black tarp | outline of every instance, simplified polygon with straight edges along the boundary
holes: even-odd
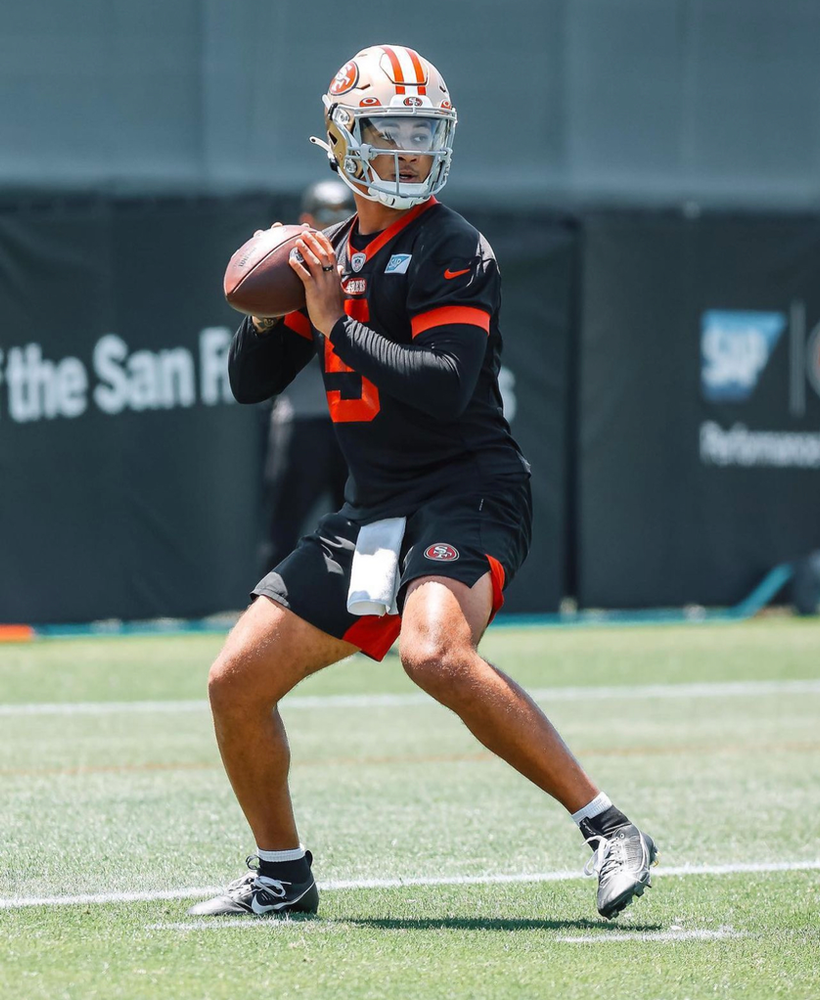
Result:
[[[227,256],[257,228],[277,218],[295,218],[295,204],[263,196],[234,199],[47,199],[0,204],[0,622],[54,623],[112,618],[193,617],[242,607],[255,580],[261,467],[259,412],[232,402],[225,379],[224,352],[238,317],[222,299],[221,280]],[[563,593],[564,456],[567,340],[569,327],[573,232],[562,220],[495,215],[476,220],[495,245],[504,275],[505,393],[516,398],[512,426],[533,466],[537,523],[532,557],[509,593],[507,608],[520,611],[553,611]]]
[[[35,623],[198,615],[242,605],[248,588],[247,567],[253,564],[257,427],[252,414],[231,401],[225,377],[225,352],[236,318],[219,294],[226,249],[239,244],[267,214],[265,205],[249,199],[238,202],[76,202],[27,206],[0,213],[0,371],[0,524],[2,528],[0,619]]]
[[[579,597],[582,605],[621,608],[687,604],[724,605],[739,601],[775,563],[798,557],[820,546],[820,221],[817,217],[708,214],[599,213],[585,218],[581,269],[583,277],[578,426],[579,467],[578,546]]]
[[[468,214],[471,222],[483,231],[491,243],[501,267],[502,281],[501,327],[504,340],[501,386],[505,396],[505,408],[513,433],[533,469],[533,542],[530,554],[507,593],[505,611],[539,613],[556,611],[567,590],[566,574],[569,552],[567,479],[572,456],[567,451],[568,415],[571,399],[571,350],[573,335],[577,226],[570,217],[544,213],[529,213],[524,216]]]

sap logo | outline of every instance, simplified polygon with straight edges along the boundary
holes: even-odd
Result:
[[[391,273],[398,274],[402,274],[407,272],[412,255],[408,254],[393,254],[390,258],[385,268],[385,274]]]
[[[750,397],[779,340],[786,325],[786,315],[774,312],[708,310],[703,314],[701,320],[701,385],[704,398],[710,401],[741,402]]]

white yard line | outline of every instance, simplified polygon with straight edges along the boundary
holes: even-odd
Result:
[[[416,886],[505,884],[510,883],[540,883],[576,880],[584,877],[578,870],[525,874],[503,874],[472,876],[417,877],[385,879],[331,880],[318,884],[322,891],[373,889],[387,889]],[[56,896],[0,898],[0,909],[12,909],[36,906],[81,905],[201,898],[223,892],[224,886],[164,890]],[[693,865],[661,867],[652,871],[653,877],[663,876],[719,875],[739,873],[771,873],[775,872],[820,870],[820,859],[803,861],[785,862],[739,863],[719,865]]]
[[[582,686],[534,688],[529,692],[536,700],[544,702],[605,700],[646,698],[670,699],[746,697],[785,695],[820,694],[820,679],[814,680],[716,682],[607,686]],[[206,712],[208,706],[206,700],[177,700],[171,701],[86,702],[0,704],[0,716],[67,715],[99,715],[125,713],[169,713]],[[310,710],[346,708],[387,708],[434,704],[430,697],[420,691],[403,694],[386,694],[287,696],[282,705],[287,710]]]
[[[287,929],[295,924],[289,918],[275,917],[259,920],[250,919],[246,916],[238,916],[236,917],[224,917],[217,920],[210,918],[201,918],[196,920],[173,922],[161,922],[144,925],[146,930],[173,930],[180,931],[203,930],[215,930],[235,928],[250,929],[267,929],[267,933],[280,928]],[[299,925],[303,927],[303,921],[299,920]],[[326,926],[319,923],[317,926]]]
[[[705,941],[747,937],[748,933],[736,931],[730,928],[722,928],[715,930],[697,929],[685,930],[681,928],[673,928],[668,931],[649,932],[607,931],[605,924],[601,933],[590,935],[565,935],[555,938],[560,943],[590,943],[595,944],[619,942],[671,942],[692,940]]]
[[[601,923],[601,932],[596,934],[574,935],[561,935],[552,939],[559,943],[586,943],[595,944],[621,942],[649,942],[708,941],[748,937],[748,933],[726,927],[713,930],[705,929],[685,929],[673,926],[668,931],[651,931],[647,932],[610,930],[610,925]],[[294,924],[289,919],[273,918],[262,920],[252,920],[245,916],[217,919],[203,918],[196,920],[146,924],[145,930],[166,931],[209,931],[239,928],[246,930],[264,930],[267,934],[273,930],[286,930]],[[311,934],[318,928],[329,929],[327,925],[320,922],[311,928]],[[299,920],[299,926],[305,925]]]

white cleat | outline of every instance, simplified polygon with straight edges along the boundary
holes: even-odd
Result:
[[[594,853],[583,869],[586,876],[598,876],[597,908],[600,914],[608,919],[614,918],[637,896],[642,896],[646,888],[651,888],[650,867],[657,864],[658,852],[652,839],[632,824],[627,824],[614,831],[610,837],[596,834],[586,839],[589,844],[595,843]]]

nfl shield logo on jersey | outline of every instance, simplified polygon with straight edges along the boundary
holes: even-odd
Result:
[[[453,561],[459,559],[459,553],[454,547],[446,543],[435,543],[426,549],[424,553],[425,558],[435,561]]]
[[[366,261],[366,254],[361,252],[356,252],[351,256],[350,261],[351,267],[354,272],[360,272]]]

